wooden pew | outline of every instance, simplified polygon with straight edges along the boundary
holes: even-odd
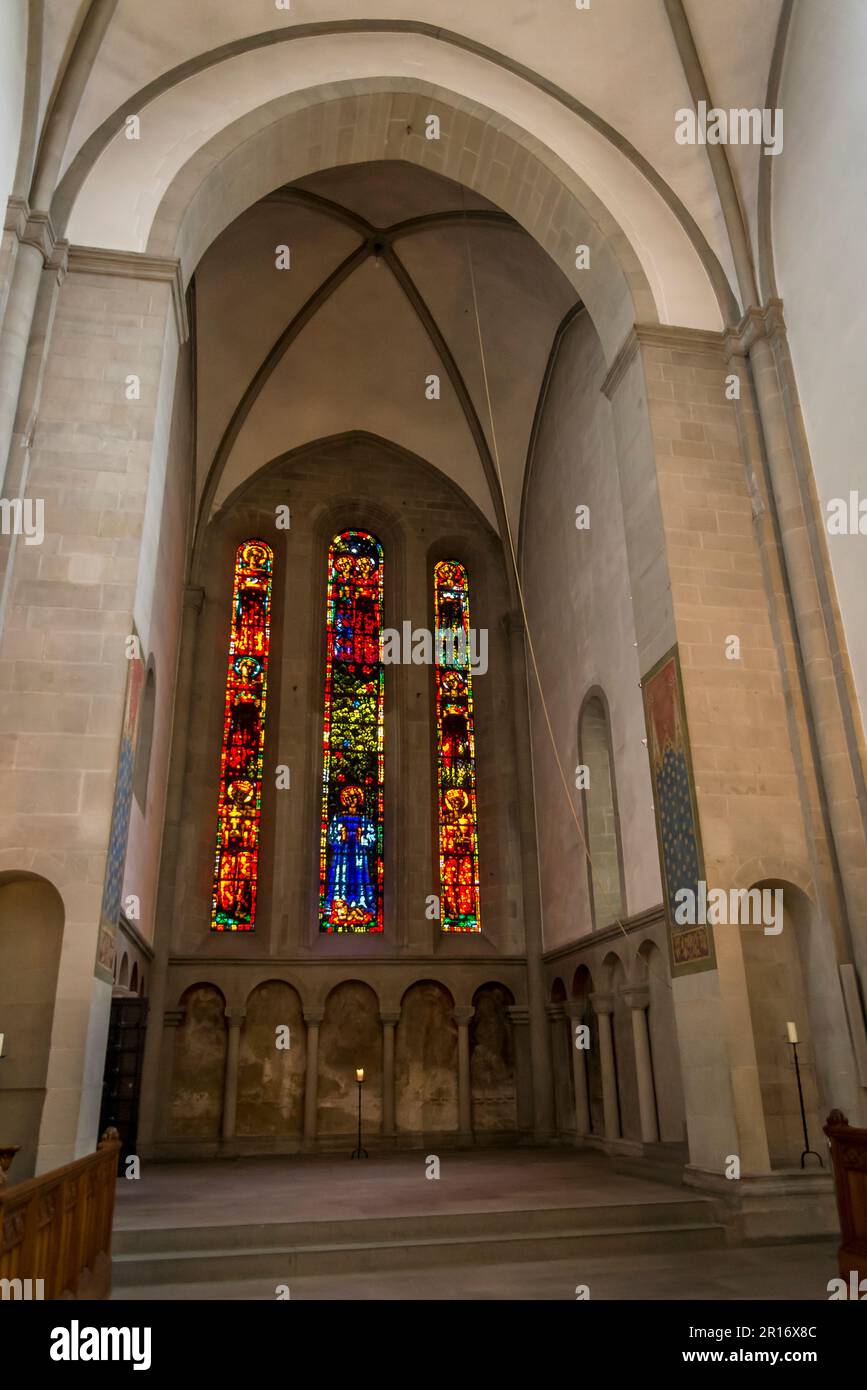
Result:
[[[830,1145],[842,1239],[838,1252],[838,1264],[841,1277],[848,1279],[852,1271],[857,1272],[858,1278],[867,1278],[867,1129],[850,1127],[846,1115],[835,1109],[829,1114],[824,1130]]]
[[[96,1152],[50,1172],[14,1185],[6,1185],[0,1176],[0,1279],[23,1282],[12,1296],[51,1299],[107,1299],[111,1289],[111,1233],[120,1144],[118,1131],[110,1127],[103,1135]]]

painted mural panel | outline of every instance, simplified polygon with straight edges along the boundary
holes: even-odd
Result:
[[[675,920],[675,895],[686,888],[699,900],[699,882],[704,879],[703,859],[690,753],[681,675],[677,648],[672,648],[643,679],[642,683],[656,824],[673,975],[715,968],[712,934],[706,924],[678,925]]]

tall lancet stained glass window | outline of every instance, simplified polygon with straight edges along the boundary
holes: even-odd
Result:
[[[273,552],[265,542],[253,539],[239,545],[235,559],[227,682],[226,687],[218,808],[218,825],[211,929],[218,931],[253,931],[255,924],[262,782],[273,565]]]
[[[465,567],[454,561],[440,561],[435,566],[434,577],[437,774],[441,896],[441,926],[443,931],[480,931],[480,917],[475,755],[469,636],[470,628],[468,582]]]
[[[335,537],[329,550],[328,571],[322,813],[321,817],[319,926],[322,932],[378,932],[383,930],[383,739],[384,671],[380,649],[383,602],[383,557],[381,543],[365,532],[348,530]]]

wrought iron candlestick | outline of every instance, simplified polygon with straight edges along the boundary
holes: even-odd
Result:
[[[351,1158],[355,1159],[368,1158],[367,1150],[362,1145],[362,1090],[364,1079],[364,1068],[356,1068],[356,1080],[358,1088],[358,1119],[357,1148],[351,1153]]]
[[[820,1155],[809,1147],[807,1123],[798,1055],[798,1041],[796,1029],[794,1022],[789,1022],[787,1026],[789,1043],[792,1047],[796,1078],[797,1082],[804,1141],[804,1149],[801,1154],[800,1163],[801,1168],[805,1169],[805,1160],[808,1155],[816,1156],[820,1166],[824,1167],[823,1161]]]

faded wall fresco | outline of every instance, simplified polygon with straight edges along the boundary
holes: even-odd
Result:
[[[458,1126],[457,1025],[453,1018],[453,1002],[448,991],[433,981],[423,981],[412,986],[404,996],[395,1041],[396,1125],[399,1131],[418,1133],[456,1131]]]
[[[318,1077],[318,1132],[320,1136],[355,1133],[357,1124],[357,1084],[355,1078],[356,1067],[363,1067],[365,1074],[362,1097],[364,1133],[380,1133],[382,1113],[382,1041],[377,997],[370,987],[358,981],[350,981],[337,986],[328,997],[320,1031]]]
[[[280,981],[268,981],[257,987],[248,998],[240,1042],[239,1069],[236,1133],[240,1135],[300,1135],[303,1131],[304,1092],[306,1059],[306,1032],[300,998],[292,986]],[[288,1028],[288,1048],[277,1048],[278,1026]]]
[[[182,996],[181,1006],[186,1011],[184,1020],[175,1032],[174,1060],[169,1132],[173,1136],[192,1138],[216,1138],[220,1133],[227,1045],[227,1030],[224,997],[215,986],[202,984],[190,987]]]
[[[477,991],[474,1001],[475,1015],[470,1025],[471,1078],[472,1090],[472,1122],[474,1130],[513,1130],[517,1128],[517,1105],[513,1025],[507,1010],[513,1002],[510,992],[500,985],[490,984]]]

